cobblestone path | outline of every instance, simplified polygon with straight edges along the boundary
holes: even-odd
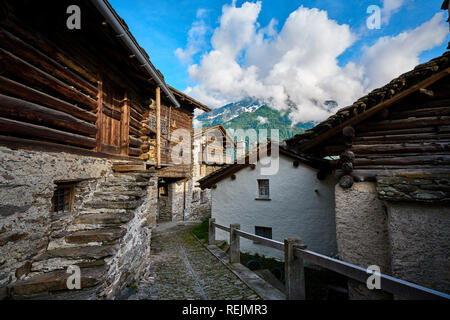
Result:
[[[152,241],[151,261],[141,281],[137,286],[139,291],[128,299],[136,300],[146,299],[151,300],[257,300],[259,297],[197,241],[190,233],[191,226],[173,225],[162,226],[153,232]]]

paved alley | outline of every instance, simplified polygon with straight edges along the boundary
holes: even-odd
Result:
[[[144,299],[153,300],[255,300],[259,299],[255,292],[248,287],[196,240],[190,233],[193,224],[179,225],[171,223],[161,225],[153,232],[151,248],[151,261],[141,281],[137,286],[138,292],[128,298],[134,300],[140,300]]]

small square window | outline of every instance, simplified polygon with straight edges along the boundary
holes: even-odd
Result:
[[[53,213],[56,214],[68,213],[72,211],[74,196],[75,184],[66,184],[62,183],[57,185],[56,189],[53,196],[52,203]]]
[[[258,237],[259,236],[269,239],[272,239],[272,228],[267,227],[255,226],[255,233]],[[255,245],[256,244],[260,243],[258,241],[254,241]]]
[[[258,180],[258,197],[262,199],[269,199],[270,195],[269,180]]]

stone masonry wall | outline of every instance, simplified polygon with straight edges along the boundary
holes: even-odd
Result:
[[[374,183],[365,183],[355,183],[351,189],[344,189],[337,185],[335,189],[336,209],[336,223],[337,241],[339,256],[341,260],[367,268],[372,265],[376,265],[380,267],[382,273],[391,274],[387,218],[387,214],[382,202],[378,198],[378,194]],[[350,299],[388,299],[392,296],[383,293],[368,290],[366,285],[358,282],[349,280],[349,295]]]
[[[388,202],[390,246],[391,245],[390,251],[392,256],[392,275],[398,278],[416,283],[432,289],[445,292],[450,294],[450,207],[445,205],[409,203],[402,203]]]
[[[78,156],[61,153],[43,153],[0,148],[0,300],[11,294],[15,297],[62,299],[96,299],[101,298],[114,299],[129,284],[138,279],[149,256],[151,229],[156,225],[157,211],[157,172],[147,172],[132,174],[117,174],[112,172],[112,162],[109,160]],[[76,184],[73,211],[58,216],[52,213],[52,198],[56,180],[86,179]],[[70,265],[79,265],[82,269],[82,290],[68,292],[65,281],[68,276],[65,269]]]
[[[66,154],[57,154],[11,150],[0,146],[0,300],[6,293],[6,286],[16,280],[27,267],[31,259],[38,254],[46,250],[49,242],[51,223],[51,201],[55,187],[54,181],[85,178],[98,178],[105,175],[111,168],[112,163],[108,160],[92,158]]]

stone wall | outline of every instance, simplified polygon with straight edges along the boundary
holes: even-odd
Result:
[[[391,266],[389,248],[388,224],[387,213],[382,201],[378,199],[378,194],[374,183],[362,182],[364,183],[355,183],[351,189],[343,189],[337,184],[335,188],[336,210],[336,232],[339,258],[344,261],[358,265],[364,268],[374,265],[380,266],[382,273],[391,274]],[[350,299],[389,299],[390,295],[379,292],[368,290],[366,284],[362,284],[354,281],[349,281],[349,295]]]
[[[450,206],[431,204],[400,203],[388,202],[390,246],[392,265],[392,275],[398,278],[416,283],[432,289],[445,292],[450,294]]]
[[[51,201],[55,187],[54,181],[85,178],[98,178],[105,175],[111,168],[112,163],[107,160],[72,155],[9,150],[0,146],[0,289],[4,294],[7,285],[17,280],[17,275],[22,274],[18,270],[25,269],[33,257],[47,249],[51,229]]]
[[[346,190],[336,185],[336,223],[338,247],[340,259],[366,268],[371,265],[376,265],[381,268],[381,272],[408,281],[439,291],[450,292],[450,207],[445,204],[439,204],[412,202],[413,197],[405,197],[405,191],[410,190],[412,194],[419,189],[422,195],[425,189],[418,186],[429,186],[433,184],[431,179],[428,183],[421,178],[406,181],[404,177],[381,178],[377,187],[376,183],[355,183],[352,188]],[[349,281],[349,293],[351,299],[391,299],[392,295],[377,291],[369,291],[365,285],[354,281]],[[384,201],[394,198],[398,201]]]
[[[193,188],[190,196],[191,200],[190,213],[187,220],[196,221],[202,221],[206,218],[211,216],[212,202],[212,194],[210,189],[201,190],[200,188]]]
[[[151,230],[156,223],[157,209],[157,181],[156,172],[148,172],[125,175],[112,173],[112,162],[109,160],[58,153],[46,153],[0,148],[0,300],[11,294],[13,297],[79,299],[115,298],[129,284],[139,276],[148,256]],[[52,212],[52,199],[56,181],[76,180],[74,204],[71,212],[57,215]],[[68,292],[64,281],[68,276],[66,270],[69,265],[79,265],[82,269],[82,278],[83,290]]]

